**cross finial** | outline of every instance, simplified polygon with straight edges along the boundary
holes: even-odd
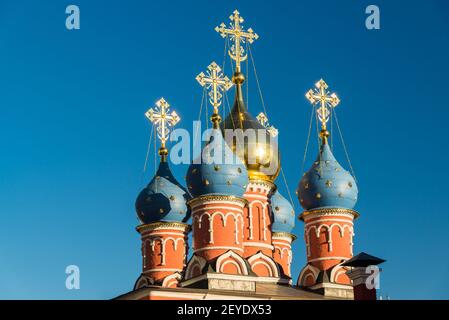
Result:
[[[306,97],[310,102],[313,106],[320,104],[320,106],[317,110],[318,117],[322,125],[323,132],[326,131],[326,125],[329,120],[330,112],[330,108],[335,108],[340,102],[340,100],[336,94],[328,92],[328,86],[326,82],[322,79],[315,84],[315,88],[311,89],[306,93]]]
[[[162,161],[165,161],[168,154],[168,151],[165,146],[170,132],[170,128],[176,125],[180,120],[180,118],[175,111],[170,112],[170,106],[163,97],[157,101],[154,109],[150,108],[145,114],[145,115],[156,127],[158,137],[161,142],[161,147],[158,153],[162,156]]]
[[[230,56],[236,63],[236,72],[240,72],[240,68],[241,62],[244,62],[247,58],[247,54],[244,49],[241,45],[247,42],[252,43],[260,37],[250,28],[246,31],[242,28],[241,24],[245,21],[244,20],[236,9],[230,17],[231,22],[229,30],[224,23],[214,29],[225,39],[228,35],[234,43],[229,51]]]
[[[213,107],[215,115],[218,115],[218,109],[222,102],[223,92],[225,92],[231,88],[233,84],[232,83],[227,76],[224,76],[220,67],[213,61],[207,68],[206,74],[202,72],[195,78],[199,83],[202,86],[209,90],[209,100]]]
[[[276,137],[279,133],[278,129],[277,129],[273,126],[270,125],[267,117],[262,111],[256,118],[262,126],[264,126],[272,137]]]

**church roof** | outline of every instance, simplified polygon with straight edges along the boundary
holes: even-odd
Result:
[[[342,266],[359,267],[367,267],[371,265],[378,265],[386,261],[386,260],[370,255],[364,252],[361,252],[361,253],[348,260],[342,264]]]
[[[176,180],[171,171],[167,162],[161,161],[156,174],[151,181],[140,193],[136,200],[135,206],[138,217],[143,224],[146,224],[160,221],[165,222],[185,222],[191,215],[186,203],[191,197],[184,187]]]
[[[327,142],[323,142],[318,155],[312,167],[305,173],[298,186],[297,192],[299,200],[303,208],[307,210],[330,207],[335,208],[353,209],[356,203],[358,195],[358,190],[357,185],[352,175],[341,166],[335,158]]]
[[[277,191],[272,195],[271,200],[272,216],[273,220],[272,227],[272,232],[284,232],[291,233],[295,225],[295,213],[292,204],[284,197]]]
[[[224,140],[219,129],[213,129],[210,139],[202,151],[202,156],[191,164],[187,173],[186,179],[189,190],[194,197],[206,195],[225,195],[238,197],[242,197],[246,189],[248,182],[248,177],[247,170],[240,158],[235,155]]]
[[[226,118],[221,125],[221,129],[226,136],[225,130],[237,130],[235,133],[240,129],[243,134],[249,130],[254,130],[254,138],[252,139],[242,137],[238,140],[233,142],[233,149],[244,162],[248,170],[249,180],[267,180],[273,182],[279,174],[280,170],[280,156],[277,144],[277,140],[271,138],[270,131],[258,121],[247,109],[243,98],[242,85],[244,78],[243,74],[238,73],[233,76],[239,80],[236,83],[236,89],[234,106]]]

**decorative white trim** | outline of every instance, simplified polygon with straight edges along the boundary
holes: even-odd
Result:
[[[155,222],[153,223],[140,225],[136,227],[136,230],[140,233],[142,237],[147,237],[145,236],[151,235],[152,232],[160,230],[171,230],[180,231],[182,234],[190,229],[190,225],[184,223],[176,222]]]
[[[325,216],[331,216],[329,217],[336,216],[342,216],[347,217],[353,220],[358,217],[354,217],[354,212],[356,211],[351,211],[347,212],[332,212],[334,213],[328,212],[319,212],[309,213],[305,215],[304,216],[304,212],[300,217],[300,219],[305,221],[307,223],[312,219],[319,218]]]
[[[317,227],[319,228],[316,228],[316,237],[319,238],[321,232],[322,231],[320,230],[325,228],[327,231],[329,235],[330,233],[330,227],[326,224],[322,224]]]
[[[142,241],[141,249],[142,257],[142,269],[143,271],[146,267],[146,241],[144,241],[146,240]]]
[[[178,284],[181,281],[182,277],[180,273],[175,273],[173,274],[168,276],[164,278],[163,283],[162,281],[162,286],[165,287],[169,287],[174,281]]]
[[[263,240],[266,241],[267,239],[267,229],[268,231],[266,219],[267,214],[269,214],[269,207],[267,206],[265,206],[262,211],[263,229]],[[268,212],[267,211],[268,209]]]
[[[250,193],[255,193],[255,195],[257,195],[261,196],[261,194],[268,196],[272,189],[275,187],[273,183],[259,180],[252,180],[254,181],[250,181],[247,187],[245,195],[246,197],[247,193],[249,197],[250,196],[254,195]]]
[[[328,251],[331,252],[332,252],[332,238],[331,231],[332,231],[330,227],[326,224],[320,224],[316,230],[316,237],[319,238],[320,236],[321,230],[322,228],[327,230],[326,240],[328,245]]]
[[[249,240],[253,240],[254,239],[253,232],[253,214],[251,209],[250,208],[246,209],[248,210],[249,229]]]
[[[305,230],[305,234],[306,250],[307,257],[311,256],[310,239],[310,228],[309,230]]]
[[[292,254],[292,250],[289,250],[288,255],[288,275],[291,276],[291,267],[293,258]]]
[[[249,201],[254,200],[252,199],[256,199],[265,201],[269,198],[267,196],[263,195],[250,193],[246,193],[245,196],[245,198]],[[253,190],[252,192],[254,192]]]
[[[194,211],[192,208],[192,215],[196,213],[204,211],[219,210],[228,210],[232,211],[241,212],[241,208],[242,209],[240,206],[238,207],[224,206],[221,205],[217,206],[206,206],[203,208],[195,209]]]
[[[310,256],[310,230],[314,229],[315,231],[316,238],[319,238],[322,227],[327,229],[327,237],[328,249],[331,253],[333,249],[332,242],[332,231],[334,227],[338,228],[340,232],[340,237],[344,237],[346,228],[351,235],[350,244],[350,248],[351,256],[353,253],[353,241],[352,239],[354,235],[354,231],[353,224],[348,222],[343,226],[338,223],[334,223],[330,225],[326,224],[321,224],[317,227],[316,225],[325,220],[321,220],[308,224],[306,224],[305,229],[306,246],[307,256]],[[337,219],[331,220],[333,219],[327,219],[327,221],[336,221]]]
[[[238,210],[239,206],[241,208],[245,207],[245,203],[239,199],[239,201],[215,200],[209,200],[191,203],[190,206],[192,210],[192,213],[197,211],[196,208],[200,206],[204,206],[210,204],[219,204],[218,208],[223,208],[222,204],[224,204],[233,205],[229,208],[232,210]],[[232,207],[232,206],[236,206],[237,207]]]
[[[152,255],[154,253],[155,249],[156,242],[160,241],[161,245],[161,264],[162,266],[166,265],[166,246],[167,242],[171,240],[173,243],[173,247],[176,252],[177,250],[179,241],[183,242],[185,245],[185,241],[184,237],[177,238],[169,237],[164,238],[162,237],[157,236],[153,237],[149,237],[144,241],[146,247],[148,241],[151,248]],[[145,258],[146,256],[146,251],[145,253]]]
[[[278,249],[279,251],[279,253],[282,260],[284,256],[284,254],[288,254],[286,255],[290,256],[291,250],[290,248],[283,248],[275,246],[275,250]]]
[[[290,244],[292,243],[295,236],[291,234],[287,235],[281,235],[285,233],[276,233],[276,232],[272,234],[272,240],[276,240],[285,241],[289,243]]]
[[[289,243],[280,242],[276,241],[272,241],[272,243],[274,246],[275,248],[277,244],[278,245],[281,245],[286,247],[291,248],[291,244]]]
[[[345,274],[345,270],[340,270],[335,274],[334,278],[334,282],[336,282],[337,284],[338,278],[341,274]]]
[[[245,252],[244,251],[242,248],[229,246],[210,246],[206,247],[198,249],[193,249],[194,253],[210,250],[233,250],[241,252]]]
[[[157,231],[155,232],[153,232],[149,235],[145,237],[145,239],[150,238],[153,236],[164,235],[172,235],[177,236],[184,237],[184,233],[169,232]]]
[[[223,273],[224,266],[228,263],[234,262],[238,267],[239,271],[241,275],[247,275],[249,274],[247,266],[245,262],[241,256],[232,251],[229,251],[219,256],[216,262],[216,268],[217,272]]]
[[[199,217],[196,213],[193,218],[193,224],[198,223],[198,229],[202,228],[203,217],[207,215],[209,222],[209,230],[208,228],[209,236],[209,244],[214,244],[214,218],[219,215],[222,219],[222,224],[225,229],[227,226],[227,221],[229,216],[232,216],[234,219],[234,227],[235,243],[239,245],[238,234],[238,227],[239,229],[238,223],[240,219],[242,226],[242,233],[243,231],[243,217],[241,212],[236,213],[234,212],[228,212],[225,214],[220,211],[215,211],[213,214],[208,211],[203,211]]]
[[[301,271],[299,276],[297,285],[300,286],[305,286],[305,280],[307,279],[307,275],[305,278],[304,275],[305,275],[307,271],[310,271],[312,276],[314,277],[313,280],[315,283],[320,271],[320,270],[312,265],[308,264],[307,264]]]
[[[192,274],[194,270],[195,267],[199,267],[200,271],[203,269],[206,264],[206,260],[202,257],[201,256],[193,255],[187,266],[185,274],[186,274],[185,278],[188,279],[192,278]]]
[[[305,226],[306,227],[310,225],[317,224],[324,222],[338,222],[347,223],[351,225],[353,225],[354,224],[352,220],[338,219],[317,219],[319,220],[309,221],[304,224]]]
[[[243,242],[243,246],[246,247],[257,247],[266,248],[272,250],[274,249],[274,246],[272,245],[261,242]]]
[[[247,259],[250,264],[252,269],[257,265],[259,264],[263,264],[267,266],[270,273],[270,277],[279,277],[279,270],[278,266],[274,261],[273,259],[267,256],[261,252],[258,253],[252,256]]]
[[[323,257],[309,260],[308,262],[310,263],[311,262],[321,261],[330,260],[346,260],[350,259],[347,257],[340,257],[337,256],[333,257]]]
[[[263,202],[259,200],[251,200],[253,201],[249,201],[248,209],[250,214],[249,213],[250,219],[250,240],[252,240],[253,236],[252,232],[253,226],[252,220],[254,216],[252,213],[253,213],[254,207],[256,204],[260,204],[261,208],[260,207],[261,211],[260,213],[262,217],[260,217],[259,218],[259,229],[262,224],[263,228],[261,233],[263,234],[263,240],[266,240],[267,236],[266,237],[267,228],[266,217],[268,204],[267,202]],[[260,231],[259,233],[259,239],[260,237]],[[260,221],[260,218],[261,218],[262,221]]]

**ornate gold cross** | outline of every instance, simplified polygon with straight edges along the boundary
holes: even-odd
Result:
[[[322,130],[326,130],[326,125],[329,120],[330,113],[329,109],[334,108],[340,103],[340,99],[338,97],[335,93],[331,93],[327,90],[328,86],[326,82],[322,79],[315,84],[315,88],[311,89],[306,93],[306,97],[312,105],[320,104],[320,106],[317,110],[318,117],[322,125]]]
[[[256,117],[256,118],[262,126],[264,126],[273,138],[277,136],[279,133],[278,128],[277,130],[274,126],[270,126],[267,116],[262,112]]]
[[[242,28],[241,24],[244,20],[236,9],[230,17],[231,21],[229,30],[224,23],[214,29],[217,31],[224,39],[229,35],[231,39],[234,43],[229,51],[229,54],[232,59],[236,61],[236,72],[240,72],[240,64],[247,59],[247,54],[244,49],[241,45],[247,41],[250,43],[252,43],[260,37],[250,28],[246,31]]]
[[[160,155],[162,156],[167,155],[167,151],[165,147],[166,142],[169,136],[170,128],[176,125],[180,120],[180,118],[174,110],[169,114],[170,106],[163,97],[156,103],[155,109],[151,108],[144,115],[156,126],[157,130],[157,135],[161,142]]]
[[[207,68],[207,75],[201,72],[196,78],[200,85],[206,88],[209,92],[209,100],[212,105],[214,109],[214,114],[218,114],[218,109],[222,102],[221,100],[223,96],[221,92],[225,92],[231,88],[233,84],[228,77],[223,75],[221,68],[213,61]]]

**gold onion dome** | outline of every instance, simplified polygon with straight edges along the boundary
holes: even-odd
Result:
[[[234,134],[241,139],[233,138],[231,148],[243,161],[248,171],[249,180],[260,180],[272,182],[276,179],[280,171],[280,155],[278,149],[277,142],[271,136],[269,130],[265,127],[248,112],[244,100],[242,89],[242,85],[245,79],[244,75],[240,72],[236,72],[232,79],[236,88],[236,92],[234,105],[230,113],[221,125],[224,137],[227,138],[225,129],[234,130]],[[249,133],[253,129],[254,139],[248,139]],[[238,129],[241,129],[243,136],[238,134]],[[231,140],[226,139],[227,143]]]

